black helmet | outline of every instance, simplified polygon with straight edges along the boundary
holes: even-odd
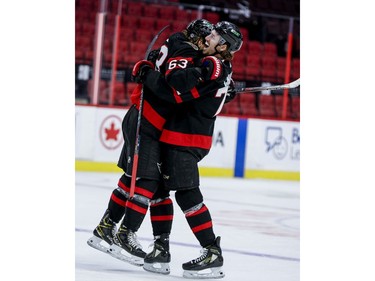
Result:
[[[196,40],[200,38],[204,38],[210,34],[214,27],[210,22],[204,19],[198,19],[193,21],[186,27],[188,37],[191,39]]]
[[[237,51],[241,48],[243,41],[243,37],[241,33],[239,28],[234,24],[226,21],[222,21],[220,22],[219,22],[214,26],[214,30],[216,30],[218,34],[222,37],[222,40],[218,43],[221,45],[227,43],[228,45],[228,51],[232,52],[236,52]]]

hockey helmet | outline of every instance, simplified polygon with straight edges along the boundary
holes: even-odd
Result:
[[[234,52],[239,51],[241,47],[243,42],[243,37],[241,33],[239,28],[234,24],[226,21],[222,21],[220,22],[219,22],[214,26],[214,30],[222,37],[220,41],[219,42],[220,45],[227,43],[229,52]]]
[[[193,40],[197,40],[200,38],[204,38],[210,34],[214,27],[210,22],[204,19],[198,19],[193,21],[186,27],[188,37]]]

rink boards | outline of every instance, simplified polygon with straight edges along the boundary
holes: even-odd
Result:
[[[219,116],[216,121],[211,152],[199,163],[201,176],[216,176],[299,180],[300,174],[300,126],[299,122],[244,118]],[[123,143],[121,128],[122,117],[126,114],[126,109],[113,108],[109,107],[81,106],[76,105],[75,110],[75,143],[76,171],[90,171],[117,172],[121,171],[116,165]]]

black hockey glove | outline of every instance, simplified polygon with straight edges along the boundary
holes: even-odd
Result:
[[[160,51],[160,47],[159,49],[153,50],[150,52],[147,58],[147,60],[152,62],[155,66],[156,62],[157,58],[158,59]]]
[[[137,83],[142,83],[145,76],[149,70],[154,69],[154,64],[151,62],[146,60],[143,60],[139,61],[134,65],[131,76],[132,81],[136,82]]]
[[[237,92],[235,90],[234,83],[233,79],[231,79],[230,84],[228,88],[225,100],[224,104],[225,103],[227,103],[233,100],[236,96]]]
[[[211,80],[215,80],[217,83],[221,83],[225,80],[226,76],[225,78],[222,62],[217,58],[213,56],[206,56],[208,57],[204,57],[201,61],[202,75],[203,80],[207,81]]]

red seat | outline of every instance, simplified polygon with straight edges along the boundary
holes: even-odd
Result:
[[[145,5],[142,3],[132,2],[128,2],[127,4],[127,8],[126,12],[128,15],[137,16],[139,17],[142,16],[144,7]]]
[[[156,5],[148,4],[143,11],[143,17],[157,18],[159,18],[159,13],[160,5]]]
[[[277,57],[277,47],[275,43],[273,43],[267,42],[263,44],[263,57],[267,56],[268,57]]]
[[[291,80],[295,80],[299,78],[300,78],[300,59],[298,58],[294,58],[296,59],[292,59],[291,66]]]
[[[261,74],[262,76],[262,81],[275,82],[277,82],[276,69],[276,57],[268,56],[264,57],[263,56],[261,60],[262,66]]]
[[[175,19],[175,14],[176,8],[172,6],[163,6],[163,8],[159,9],[159,12],[160,18],[164,19],[173,20]]]
[[[261,63],[259,55],[258,55],[251,54],[246,57],[246,75],[247,79],[252,80],[258,80],[260,79],[261,71]]]
[[[140,42],[149,43],[152,39],[154,34],[153,30],[145,30],[141,29],[137,31],[136,32],[136,39]]]
[[[300,119],[300,97],[298,96],[292,96],[290,100],[291,100],[291,110],[293,118],[298,119]]]
[[[284,98],[283,95],[275,95],[275,105],[276,115],[277,117],[281,117],[282,115],[283,106],[283,102]],[[287,106],[287,113],[286,117],[288,118],[292,118],[291,105],[291,103],[288,97]]]
[[[286,62],[286,58],[282,57],[278,57],[277,60],[277,71],[276,69],[277,75],[277,82],[279,83],[283,83],[285,79],[285,74]]]
[[[268,95],[260,94],[259,97],[259,105],[258,103],[259,112],[260,116],[265,117],[274,117],[276,116],[275,109],[274,98],[272,95]]]
[[[213,24],[215,24],[220,21],[220,15],[215,12],[204,12],[203,14],[203,18],[207,20]]]
[[[160,19],[156,21],[155,24],[154,29],[155,27],[155,33],[158,32],[163,28],[168,25],[170,26],[162,33],[166,32],[164,33],[166,33],[170,31],[173,27],[172,28],[173,20],[165,19]]]
[[[158,19],[152,18],[147,18],[143,17],[139,22],[139,27],[140,29],[149,30],[154,30],[155,28],[155,20],[159,20]]]
[[[135,41],[131,41],[133,42],[130,42],[130,54],[140,56],[142,60],[142,58],[144,55],[146,51],[148,44],[147,42],[145,43]]]
[[[255,55],[260,56],[262,52],[262,44],[258,41],[247,41],[249,42],[248,45],[248,50],[250,55]]]
[[[134,30],[134,29],[138,28],[139,24],[139,16],[138,16],[131,14],[129,15],[124,15],[122,18],[122,22],[121,27],[124,28],[130,28]]]
[[[81,26],[82,26],[82,33],[87,36],[95,36],[95,23],[85,22],[83,22]]]

